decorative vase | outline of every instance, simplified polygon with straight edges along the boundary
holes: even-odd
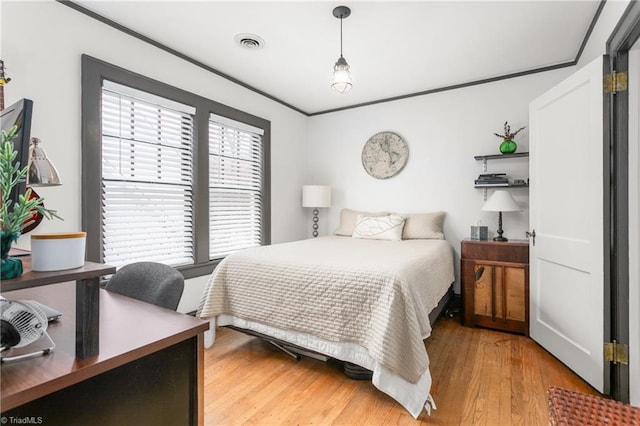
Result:
[[[504,139],[499,148],[501,153],[504,154],[510,154],[516,152],[517,148],[517,145],[513,140],[509,139]]]
[[[1,260],[0,279],[5,280],[15,278],[21,276],[23,272],[22,262],[19,258],[9,257],[9,251],[13,242],[17,241],[18,237],[20,236],[20,232],[10,233],[4,231],[0,231],[0,250]]]

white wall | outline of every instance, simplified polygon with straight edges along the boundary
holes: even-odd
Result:
[[[320,227],[321,234],[332,233],[338,226],[340,209],[385,210],[400,212],[424,212],[440,210],[447,212],[445,223],[445,235],[459,254],[461,240],[469,237],[470,227],[480,220],[489,227],[490,234],[495,233],[497,226],[497,214],[479,211],[484,203],[482,190],[474,188],[473,181],[482,170],[482,162],[474,159],[474,155],[499,154],[498,148],[501,141],[493,132],[502,133],[504,120],[508,120],[513,129],[528,125],[528,102],[570,74],[573,67],[543,73],[344,111],[310,118],[308,143],[309,183],[330,184],[333,188],[333,206],[321,213],[325,218]],[[368,175],[360,163],[362,147],[370,136],[381,131],[393,131],[402,136],[408,145],[410,153],[406,168],[394,177],[384,180],[377,180]],[[511,193],[525,210],[519,213],[503,213],[505,235],[509,239],[525,239],[525,232],[528,228],[528,189],[511,189]],[[489,160],[488,172],[507,172],[511,177],[528,178],[528,160],[522,159]],[[520,152],[528,151],[528,127],[516,137]]]
[[[305,217],[300,204],[300,189],[305,180],[304,160],[306,152],[307,117],[193,65],[55,2],[4,2],[0,3],[2,9],[1,48],[0,54],[7,67],[7,73],[12,79],[5,89],[7,106],[23,97],[34,100],[32,135],[40,137],[49,156],[59,170],[63,183],[61,187],[41,188],[37,191],[44,197],[46,207],[57,210],[65,221],[45,221],[36,229],[37,233],[50,232],[77,231],[81,229],[81,54],[88,54],[113,64],[261,117],[271,121],[271,153],[272,239],[274,243],[305,238]],[[202,277],[187,282],[180,310],[188,311],[196,309],[206,278]],[[20,239],[18,246],[28,247],[29,241],[27,236]]]

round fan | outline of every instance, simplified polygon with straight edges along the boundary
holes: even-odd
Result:
[[[0,329],[0,350],[3,350],[14,347],[19,348],[27,345],[37,340],[46,333],[48,322],[46,315],[39,306],[29,301],[12,301],[4,299],[0,301],[0,320],[1,324]]]

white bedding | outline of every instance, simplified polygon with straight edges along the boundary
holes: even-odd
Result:
[[[205,291],[198,313],[201,318],[218,318],[218,325],[233,325],[254,330],[333,357],[360,365],[373,371],[373,384],[399,402],[416,418],[429,398],[431,379],[428,368],[428,358],[423,341],[431,332],[428,315],[454,280],[452,248],[445,240],[376,241],[333,236],[250,249],[230,255],[221,262],[212,275]]]

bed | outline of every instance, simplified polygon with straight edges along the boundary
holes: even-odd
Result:
[[[215,320],[217,326],[230,326],[262,335],[371,370],[373,385],[394,398],[417,419],[424,407],[429,412],[434,403],[430,395],[431,381],[428,356],[423,341],[431,332],[429,314],[447,293],[454,279],[453,249],[445,239],[410,239],[394,241],[336,235],[242,250],[226,257],[211,275],[198,310],[198,317]]]

